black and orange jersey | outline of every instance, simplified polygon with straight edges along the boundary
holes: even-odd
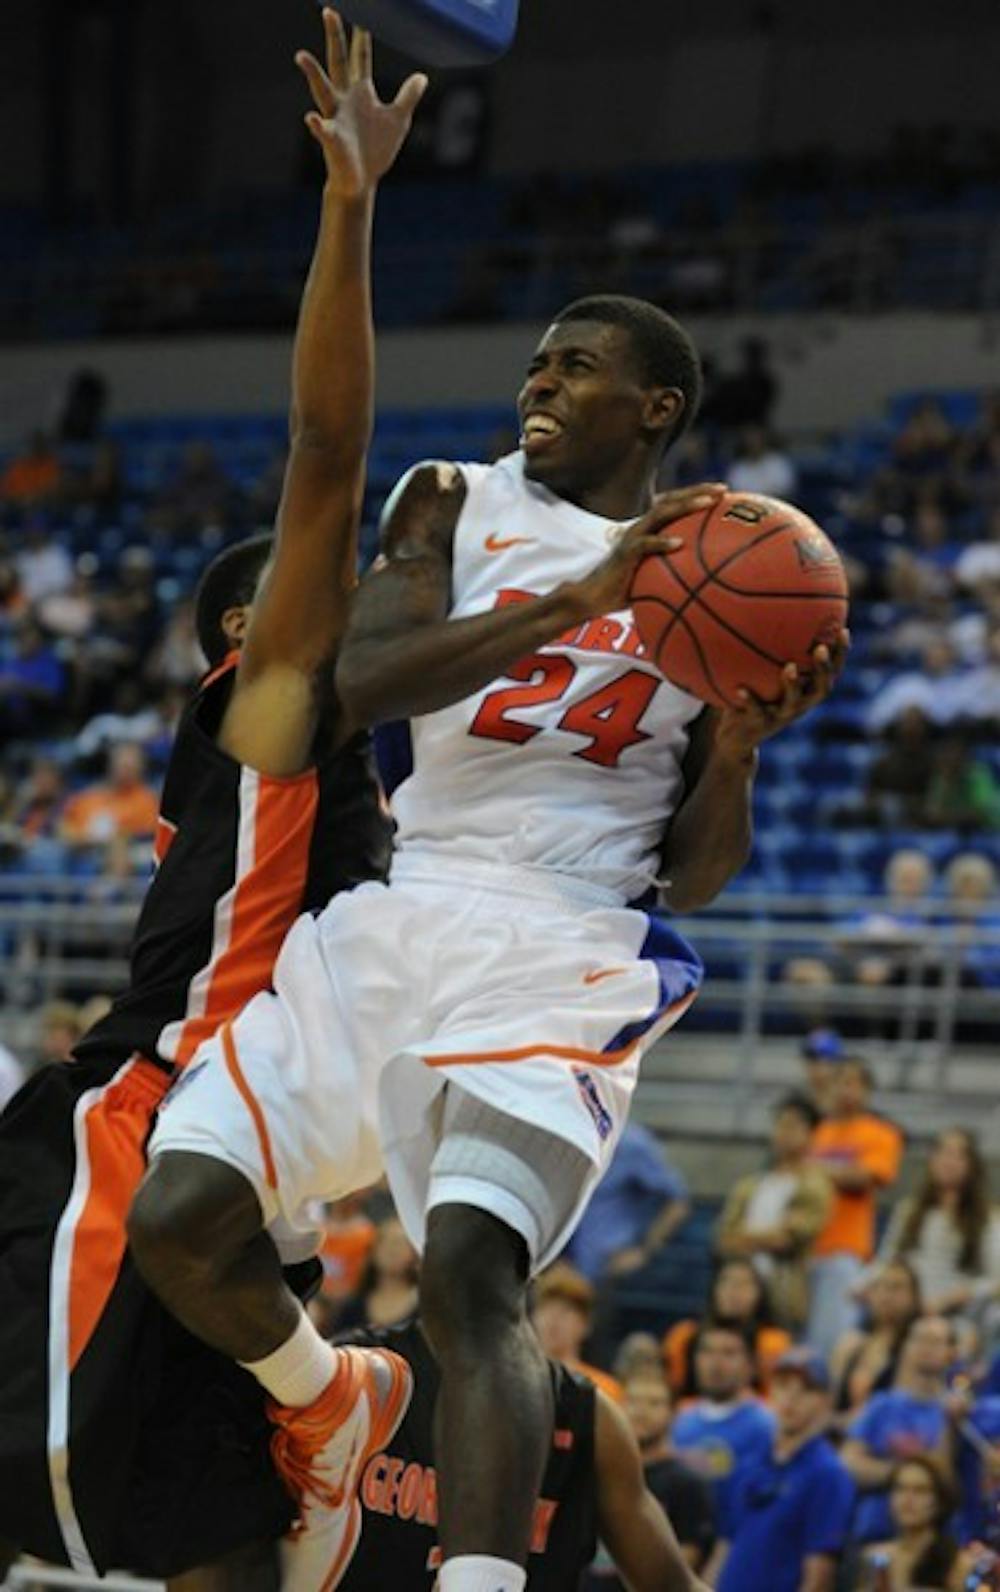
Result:
[[[301,912],[320,908],[338,891],[386,874],[391,848],[390,824],[383,809],[368,734],[360,735],[295,778],[271,778],[238,763],[218,746],[216,736],[235,680],[236,653],[207,678],[182,717],[165,779],[155,850],[157,868],[142,906],[131,949],[129,986],[74,1050],[78,1060],[137,1054],[170,1068],[186,1065],[200,1044],[269,982],[275,959],[288,929]]]
[[[414,1372],[414,1392],[407,1414],[391,1442],[367,1463],[358,1489],[364,1522],[356,1550],[335,1586],[343,1592],[431,1592],[441,1563],[437,1537],[437,1480],[434,1465],[433,1414],[439,1383],[437,1365],[418,1324],[412,1321],[391,1329],[365,1328],[338,1335],[334,1342],[389,1348],[405,1357]],[[592,1383],[551,1362],[555,1402],[553,1445],[536,1509],[528,1571],[527,1592],[564,1592],[576,1588],[597,1547],[596,1394]]]

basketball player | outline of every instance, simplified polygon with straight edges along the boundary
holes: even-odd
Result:
[[[621,1409],[590,1381],[549,1360],[548,1368],[553,1390],[554,1427],[540,1495],[535,1509],[528,1566],[528,1592],[560,1592],[579,1586],[582,1573],[593,1560],[599,1535],[632,1592],[706,1592],[685,1561],[662,1506],[647,1488],[637,1442]],[[340,1582],[341,1592],[370,1592],[385,1585],[395,1592],[431,1592],[440,1555],[436,1535],[437,1501],[433,1414],[439,1379],[436,1363],[417,1321],[386,1329],[368,1328],[337,1335],[336,1343],[389,1348],[407,1359],[414,1377],[414,1393],[407,1414],[385,1451],[368,1461],[358,1490],[364,1521],[358,1546]],[[386,1579],[386,1566],[392,1566],[391,1582]]]
[[[77,1048],[74,1064],[44,1070],[14,1099],[0,1127],[0,1530],[40,1555],[89,1572],[122,1562],[159,1575],[290,1525],[294,1504],[267,1462],[268,1425],[255,1383],[181,1333],[146,1292],[125,1253],[124,1216],[142,1173],[150,1122],[166,1090],[206,1036],[268,982],[275,955],[294,917],[360,880],[384,876],[390,846],[366,735],[349,737],[332,704],[332,664],[356,580],[357,536],[372,415],[373,370],[368,257],[374,188],[404,140],[422,85],[412,79],[393,106],[380,105],[372,91],[366,35],[357,34],[350,64],[338,22],[326,13],[328,69],[339,88],[335,123],[318,62],[300,58],[319,105],[308,121],[326,156],[327,180],[318,245],[303,300],[294,360],[292,438],[275,546],[262,537],[222,553],[203,578],[197,598],[198,636],[213,668],[182,720],[167,775],[156,847],[159,869],[144,903],[132,948],[130,986]],[[342,1402],[341,1441],[364,1448],[389,1433],[403,1409],[410,1375],[392,1355],[330,1354],[330,1373]],[[289,769],[285,715],[300,718],[310,745]],[[285,1475],[304,1463],[291,1433],[283,1449]],[[249,1592],[251,1571],[234,1566],[232,1586]]]
[[[389,886],[365,884],[292,929],[275,967],[274,993],[259,996],[201,1052],[182,1092],[166,1102],[151,1144],[151,1168],[131,1212],[132,1245],[147,1280],[190,1330],[252,1368],[280,1405],[311,1387],[317,1445],[335,1417],[323,1395],[329,1352],[288,1290],[262,1234],[275,1221],[303,1230],[309,1201],[368,1183],[385,1161],[403,1223],[424,1254],[420,1314],[442,1373],[436,1420],[443,1592],[522,1592],[534,1510],[552,1434],[552,1381],[523,1309],[527,1280],[568,1238],[622,1130],[642,1053],[693,1001],[702,975],[697,956],[673,930],[634,905],[664,872],[666,904],[686,911],[708,902],[743,865],[750,840],[750,797],[759,744],[826,696],[846,646],[817,648],[808,677],[786,668],[780,700],[713,713],[663,680],[641,652],[627,602],[638,560],[673,545],[660,534],[677,518],[714,504],[721,486],[653,496],[664,453],[693,417],[701,388],[697,353],[683,329],[651,304],[601,297],[565,309],[540,342],[521,393],[522,448],[493,467],[428,464],[403,481],[387,508],[381,555],[356,601],[336,672],[342,704],[360,723],[413,719],[414,772],[394,793],[397,845]],[[331,1558],[296,1586],[335,1587],[358,1505]]]

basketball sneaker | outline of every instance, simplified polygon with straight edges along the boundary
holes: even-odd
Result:
[[[337,1349],[339,1365],[328,1387],[312,1405],[296,1409],[268,1401],[268,1416],[277,1428],[270,1441],[275,1467],[298,1506],[298,1518],[282,1548],[282,1592],[326,1592],[336,1586],[356,1547],[363,1517],[356,1492],[366,1462],[388,1444],[406,1414],[413,1388],[412,1372],[404,1358],[388,1350]]]

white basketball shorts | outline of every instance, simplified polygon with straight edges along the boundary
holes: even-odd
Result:
[[[577,1196],[535,1216],[534,1230],[524,1234],[537,1269],[561,1251],[606,1166],[625,1122],[642,1052],[683,1014],[697,993],[703,971],[695,953],[664,921],[616,904],[605,892],[531,871],[449,864],[446,874],[406,855],[397,858],[390,885],[366,884],[338,897],[318,917],[304,916],[291,929],[276,964],[273,993],[261,994],[200,1050],[163,1103],[149,1156],[177,1149],[212,1156],[240,1170],[256,1190],[266,1222],[289,1258],[309,1247],[316,1201],[331,1201],[372,1183],[386,1171],[402,1221],[417,1247],[422,1246],[435,1157],[455,1118],[453,1092],[464,1091],[491,1109],[481,1178],[469,1161],[469,1113],[463,1115],[462,1167],[472,1202],[508,1221],[539,1179],[535,1152],[546,1136],[564,1179],[569,1146]],[[496,1113],[510,1121],[510,1147],[529,1147],[535,1171],[520,1188],[503,1188],[505,1157],[496,1155]]]

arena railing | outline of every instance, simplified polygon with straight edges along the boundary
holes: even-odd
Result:
[[[953,1091],[955,1062],[994,1042],[1000,1005],[1000,933],[971,919],[948,922],[945,903],[930,900],[912,913],[915,923],[904,932],[879,931],[879,919],[898,910],[892,902],[871,896],[786,894],[730,892],[695,917],[674,920],[704,957],[709,974],[694,1013],[678,1034],[686,1048],[712,1043],[725,1050],[735,1110],[754,1095],[761,1057],[769,1048],[819,1022],[878,1035],[886,1084],[947,1095]],[[54,998],[84,999],[97,992],[113,994],[126,983],[128,946],[143,887],[142,881],[129,882],[111,901],[94,900],[88,881],[9,876],[0,879],[0,1035],[16,1050],[28,1046],[39,1008]],[[881,957],[890,965],[886,983],[859,980],[858,964],[864,957]],[[810,983],[789,978],[790,964],[806,962]],[[984,1072],[983,1093],[991,1087]]]

